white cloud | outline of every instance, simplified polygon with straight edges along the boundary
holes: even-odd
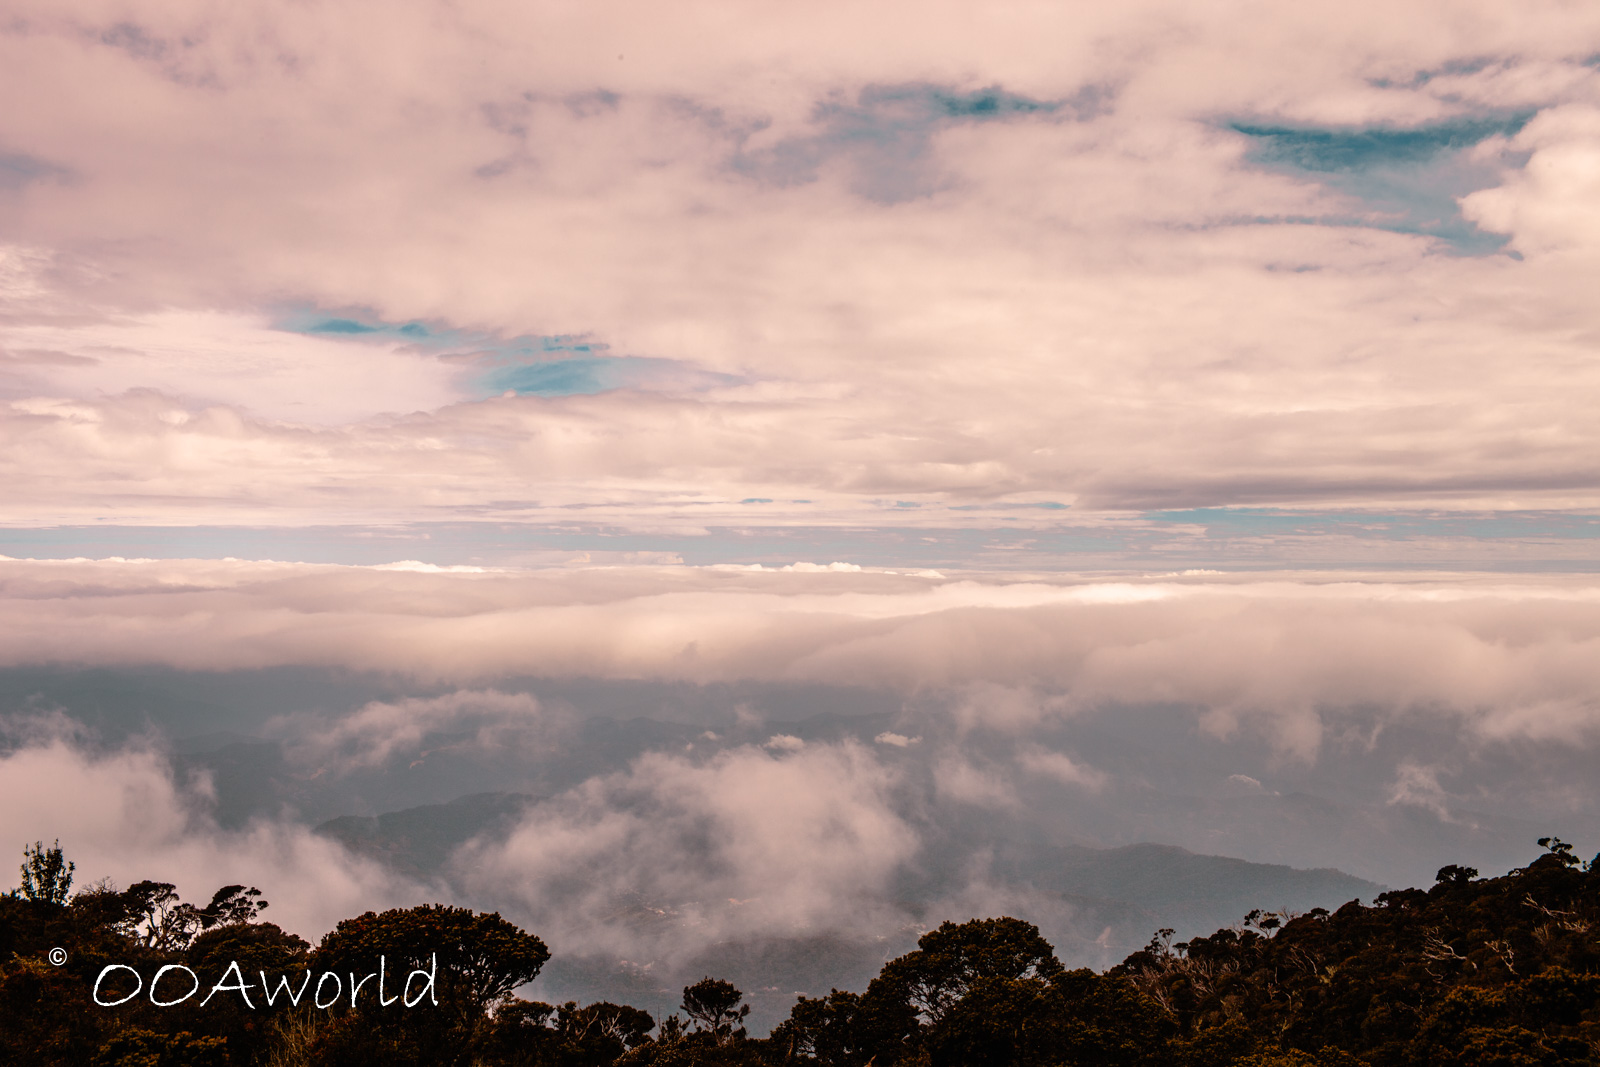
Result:
[[[664,754],[644,755],[625,772],[601,777],[531,809],[504,844],[480,843],[459,856],[473,895],[496,903],[540,930],[559,952],[610,952],[633,959],[689,955],[710,943],[743,937],[869,929],[887,905],[882,894],[892,874],[917,848],[916,834],[891,806],[892,776],[861,747],[847,743],[818,745],[772,754],[750,745],[726,750],[702,763]]]
[[[1224,504],[1593,508],[1599,375],[1586,345],[1597,325],[1586,264],[1596,250],[1590,175],[1600,26],[1587,8],[1556,4],[1303,5],[1251,14],[1156,1],[1087,11],[1008,6],[975,24],[961,5],[807,5],[806,11],[590,4],[581,12],[495,3],[394,3],[227,11],[189,2],[123,8],[29,0],[0,39],[0,95],[31,102],[0,117],[6,159],[0,323],[0,470],[14,521],[301,523],[471,517],[567,519],[563,505],[602,505],[643,526],[698,528],[742,499],[773,499],[762,521],[859,523],[903,504],[1048,498],[1085,510]],[[1363,213],[1347,194],[1255,164],[1227,119],[1403,126],[1507,108],[1540,111],[1511,146],[1533,157],[1464,200],[1467,216],[1510,232],[1527,259],[1439,255],[1425,236],[1301,222]],[[408,345],[297,336],[268,328],[285,305],[432,323],[488,338],[583,335],[619,354],[679,361],[713,386],[469,402],[458,370]],[[1041,101],[1099,99],[1102,105],[931,129],[919,151],[862,163],[827,124],[871,86],[1000,87]],[[761,181],[734,165],[778,145],[820,145],[815,181]],[[863,164],[883,183],[929,191],[892,207],[859,195]]]
[[[896,732],[886,731],[875,735],[874,742],[900,748],[905,748],[920,741],[920,737],[910,737]]]
[[[1454,822],[1448,802],[1452,799],[1439,782],[1439,769],[1407,761],[1399,766],[1388,799],[1389,805],[1408,805],[1422,808],[1430,812],[1443,822]]]
[[[346,758],[369,760],[437,720],[485,731],[548,719],[528,698],[477,689],[503,677],[584,677],[695,682],[818,682],[949,694],[949,712],[959,729],[1017,735],[1086,708],[1163,704],[1192,710],[1214,735],[1257,734],[1302,759],[1314,759],[1330,725],[1349,715],[1449,722],[1484,740],[1522,738],[1589,744],[1600,725],[1599,585],[1583,575],[1236,578],[1132,583],[1146,595],[1100,595],[1098,583],[1081,579],[964,581],[930,588],[923,579],[869,572],[823,575],[668,567],[444,573],[235,561],[9,561],[0,561],[0,664],[155,664],[205,670],[294,665],[385,671],[473,687],[449,697],[370,706],[360,713],[362,730],[327,741]]]
[[[547,713],[536,699],[526,694],[508,694],[490,690],[461,690],[433,698],[409,698],[392,702],[374,701],[328,724],[310,715],[281,716],[263,725],[265,733],[285,738],[289,755],[298,763],[339,774],[362,768],[381,767],[397,754],[416,750],[428,735],[442,730],[471,732],[470,741],[452,740],[452,747],[470,746],[488,751],[512,738],[535,730],[554,732],[564,721]]]
[[[1018,764],[1026,771],[1054,779],[1064,784],[1079,786],[1094,791],[1103,788],[1110,779],[1102,772],[1074,760],[1065,753],[1051,751],[1035,746],[1028,746],[1018,752]]]
[[[134,747],[98,757],[61,737],[34,742],[0,755],[0,842],[60,841],[64,854],[77,865],[76,887],[107,877],[123,887],[142,879],[173,882],[184,899],[203,905],[217,888],[231,883],[258,886],[271,905],[264,917],[313,941],[340,920],[370,909],[423,902],[431,891],[411,884],[298,825],[261,821],[237,831],[221,831],[204,816],[205,789],[175,781],[165,760],[154,752]]]
[[[1464,213],[1486,228],[1512,235],[1514,247],[1529,255],[1561,254],[1564,261],[1575,255],[1592,267],[1600,248],[1600,108],[1589,102],[1547,109],[1531,120],[1513,141],[1514,146],[1531,153],[1525,168],[1502,185],[1471,194],[1462,200]]]

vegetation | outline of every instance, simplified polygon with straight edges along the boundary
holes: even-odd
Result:
[[[1251,913],[1240,926],[1178,944],[1162,929],[1145,948],[1105,973],[1065,969],[1035,927],[1013,917],[944,924],[920,938],[917,949],[888,963],[864,991],[801,998],[769,1038],[749,1037],[742,992],[711,976],[683,990],[682,1012],[660,1020],[626,1005],[529,1002],[514,995],[550,958],[543,942],[500,917],[436,904],[345,919],[315,947],[260,918],[267,905],[257,889],[225,885],[202,909],[181,902],[170,884],[145,881],[121,890],[104,882],[70,894],[73,869],[57,845],[26,847],[20,888],[0,898],[0,1063],[159,1067],[421,1064],[546,1067],[817,1064],[826,1067],[1051,1067],[1056,1064],[1286,1067],[1600,1065],[1600,858],[1583,865],[1560,839],[1547,838],[1536,861],[1495,879],[1458,865],[1439,870],[1436,884],[1302,915]]]

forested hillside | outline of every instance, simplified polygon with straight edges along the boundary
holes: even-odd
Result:
[[[1146,948],[1104,973],[1064,969],[1035,927],[1014,917],[946,923],[922,936],[916,950],[888,962],[866,989],[801,998],[768,1038],[747,1035],[741,991],[711,976],[683,990],[682,1013],[658,1020],[641,1010],[611,1003],[548,1005],[514,996],[550,959],[545,943],[497,915],[435,905],[348,918],[314,946],[261,918],[268,905],[256,888],[225,886],[203,908],[182,902],[169,884],[145,880],[124,889],[103,883],[72,893],[73,868],[57,847],[28,847],[19,888],[0,901],[0,1060],[16,1064],[166,1067],[416,1064],[594,1067],[602,1065],[821,1064],[833,1067],[1056,1065],[1469,1065],[1600,1064],[1600,857],[1584,865],[1560,839],[1541,839],[1545,852],[1527,866],[1490,879],[1457,865],[1442,869],[1435,885],[1300,915],[1252,912],[1237,926],[1179,944],[1159,930]]]

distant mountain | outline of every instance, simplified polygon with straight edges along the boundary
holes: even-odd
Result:
[[[355,853],[378,860],[413,878],[428,881],[444,873],[452,852],[463,843],[481,835],[495,835],[509,830],[524,810],[539,799],[528,794],[482,793],[464,796],[445,804],[425,805],[375,816],[341,816],[318,825],[314,832],[336,840]]]
[[[1154,706],[1043,723],[1031,741],[1103,773],[1104,785],[1091,791],[1039,774],[1016,774],[1016,738],[983,732],[941,736],[939,708],[913,708],[885,693],[835,686],[709,686],[503,680],[496,689],[537,697],[539,713],[494,721],[491,744],[474,718],[435,722],[408,743],[385,747],[383,759],[350,761],[316,745],[371,700],[394,701],[440,695],[425,688],[404,688],[392,677],[240,671],[217,677],[144,671],[65,671],[0,669],[0,716],[38,706],[62,705],[109,744],[119,737],[167,736],[179,779],[206,779],[213,816],[223,828],[241,829],[257,818],[290,818],[315,824],[342,814],[372,815],[483,791],[555,796],[599,775],[622,773],[647,752],[698,761],[782,735],[811,744],[858,743],[898,777],[903,809],[930,845],[962,859],[1000,839],[1102,847],[1156,841],[1207,854],[1306,868],[1329,865],[1379,883],[1416,885],[1446,863],[1500,870],[1518,862],[1530,841],[1591,812],[1553,792],[1549,784],[1582,778],[1581,754],[1551,747],[1496,756],[1461,752],[1451,733],[1387,727],[1369,743],[1328,743],[1314,761],[1285,763],[1266,747],[1211,737],[1173,709]],[[1429,765],[1473,767],[1471,780],[1423,801],[1395,792],[1395,775],[1418,753],[1428,753]],[[939,766],[962,760],[1004,782],[1014,804],[969,804],[941,789]]]
[[[1068,966],[1109,966],[1144,945],[1158,928],[1176,928],[1180,939],[1236,924],[1253,908],[1301,913],[1316,907],[1335,908],[1351,899],[1371,900],[1386,887],[1330,868],[1306,869],[1196,853],[1174,846],[1145,843],[1113,848],[1000,841],[987,841],[987,879],[1000,894],[991,904],[953,896],[956,882],[940,877],[902,888],[898,901],[906,922],[874,939],[844,938],[832,935],[786,936],[710,944],[699,957],[671,967],[666,961],[621,960],[562,953],[540,981],[542,997],[622,1000],[656,1011],[671,1010],[681,986],[704,973],[718,973],[747,989],[757,1024],[769,1025],[786,1014],[796,992],[823,993],[833,986],[864,983],[892,956],[908,949],[920,929],[969,916],[959,909],[985,906],[1035,921],[1046,930]],[[502,838],[540,797],[523,793],[476,793],[442,804],[423,805],[374,816],[341,816],[318,825],[315,831],[417,880],[449,884],[467,873],[451,865],[455,849],[473,838]],[[617,923],[638,928],[677,921],[657,910],[640,908],[638,916],[619,912]],[[967,841],[938,860],[951,873],[966,866],[974,843]]]
[[[1044,891],[1121,903],[1164,918],[1164,926],[1213,929],[1237,922],[1250,907],[1301,912],[1317,906],[1333,906],[1358,898],[1369,901],[1387,888],[1332,868],[1298,869],[1283,865],[1255,863],[1231,857],[1197,854],[1175,846],[1143,843],[1118,848],[1100,849],[1077,846],[1034,848],[996,863],[996,869]]]

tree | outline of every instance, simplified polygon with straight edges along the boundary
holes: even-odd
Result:
[[[792,1009],[790,1018],[774,1029],[771,1040],[774,1048],[781,1051],[786,1059],[809,1056],[830,1067],[857,1067],[872,1060],[876,1045],[874,1030],[864,1017],[862,997],[854,992],[833,989],[827,996],[815,998],[800,997]]]
[[[683,989],[682,1009],[699,1030],[711,1033],[719,1043],[725,1043],[735,1037],[745,1037],[745,1028],[740,1025],[751,1009],[748,1005],[740,1005],[744,994],[729,982],[708,977]]]
[[[1573,852],[1573,845],[1562,840],[1558,837],[1542,837],[1537,840],[1537,844],[1546,848],[1549,854],[1555,857],[1564,866],[1577,866],[1580,862]]]
[[[600,1001],[579,1008],[575,1001],[564,1004],[559,1008],[557,1028],[565,1042],[582,1046],[587,1046],[600,1042],[615,1043],[616,1051],[606,1060],[613,1059],[623,1051],[638,1046],[656,1026],[653,1018],[645,1011],[629,1006]]]
[[[1160,1052],[1168,1032],[1159,1008],[1125,979],[1104,976],[1082,969],[1053,975],[1050,979],[1027,977],[1016,979],[989,977],[978,979],[924,1039],[931,1067],[1044,1067],[1063,1063],[1117,1067],[1145,1062]]]
[[[188,1026],[226,1039],[234,1063],[246,1062],[247,1054],[266,1045],[272,1024],[282,1024],[298,1014],[279,983],[286,979],[290,989],[301,987],[310,949],[309,943],[269,922],[257,923],[218,923],[196,936],[182,956],[182,963],[201,976],[205,988],[222,978],[232,963],[238,963],[243,980],[250,985],[248,1006],[239,993],[220,994],[202,1008],[197,1005],[204,992],[182,1007],[173,1009],[175,1024],[183,1025],[182,1011],[192,1011]],[[269,988],[260,988],[263,975]],[[273,1003],[267,1003],[267,994],[272,994]]]
[[[18,892],[27,900],[57,905],[65,905],[69,895],[75,864],[64,859],[58,838],[49,849],[45,848],[40,840],[24,848],[25,861],[21,866],[22,883]]]
[[[513,989],[536,978],[550,954],[543,941],[493,913],[475,913],[469,909],[442,905],[426,905],[343,920],[322,941],[311,962],[313,970],[361,976],[385,968],[389,995],[405,995],[408,976],[414,970],[434,975],[431,995],[422,996],[423,981],[411,984],[412,1008],[378,1005],[375,980],[368,984],[344,1024],[345,1058],[354,1063],[362,1057],[398,1062],[401,1051],[415,1062],[446,1064],[471,1062],[492,1027],[489,1014],[508,1000]]]
[[[173,884],[144,880],[135,883],[123,892],[124,912],[123,926],[126,932],[140,941],[145,947],[161,952],[176,952],[187,947],[202,924],[200,913],[193,905],[181,902]]]
[[[426,970],[437,955],[437,1000],[464,1016],[481,1017],[517,988],[535,978],[551,955],[541,939],[528,934],[496,913],[475,913],[469,909],[435,904],[375,913],[340,921],[318,947],[314,964],[320,970],[377,970],[379,955],[385,956],[387,967]]]
[[[140,1028],[130,1028],[118,1034],[99,1049],[90,1067],[225,1067],[229,1062],[226,1041],[222,1038],[196,1035],[186,1031],[167,1034]]]
[[[201,927],[207,929],[220,925],[234,925],[252,923],[269,905],[268,901],[260,900],[261,891],[254,887],[246,889],[243,885],[227,885],[216,891],[210,904],[199,911],[198,916]]]
[[[869,991],[869,995],[888,995],[912,1005],[930,1024],[936,1024],[976,981],[984,978],[1009,979],[1037,978],[1049,980],[1063,971],[1051,947],[1033,924],[1009,916],[995,919],[973,920],[958,925],[948,921],[919,938],[917,950],[888,963]]]

